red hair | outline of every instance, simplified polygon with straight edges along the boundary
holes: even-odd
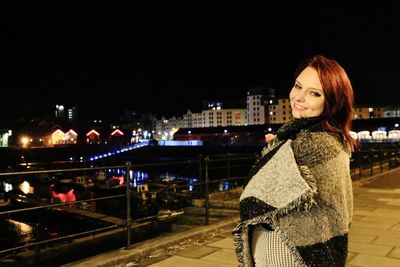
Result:
[[[353,114],[354,95],[352,86],[349,78],[345,71],[336,60],[329,59],[321,55],[317,55],[303,62],[297,69],[295,73],[296,78],[305,68],[310,67],[317,71],[325,97],[324,109],[321,115],[323,119],[323,126],[327,129],[338,133],[342,133],[352,148],[356,146],[357,142],[350,136],[350,131],[352,122]]]

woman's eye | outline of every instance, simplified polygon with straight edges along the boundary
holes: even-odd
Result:
[[[295,84],[294,87],[295,88],[297,89],[301,89],[301,86],[299,84]]]
[[[314,96],[319,97],[321,96],[321,94],[317,92],[311,91],[310,94]]]

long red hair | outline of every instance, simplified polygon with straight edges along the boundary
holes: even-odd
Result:
[[[317,55],[306,60],[296,69],[295,76],[296,77],[307,67],[311,67],[317,71],[325,96],[324,108],[321,117],[324,118],[323,125],[326,129],[343,134],[345,138],[348,142],[352,149],[358,144],[350,135],[350,131],[352,123],[353,113],[354,95],[352,86],[349,78],[346,72],[336,60],[329,59],[321,55]]]

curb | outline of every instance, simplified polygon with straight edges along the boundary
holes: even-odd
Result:
[[[382,176],[383,176],[397,172],[399,172],[400,171],[400,167],[398,167],[396,168],[376,174],[372,176],[366,177],[359,180],[353,181],[352,183],[354,188],[362,187],[373,181],[378,178]]]
[[[208,234],[215,232],[220,232],[229,228],[233,229],[239,221],[239,216],[233,216],[212,224],[204,226],[199,226],[186,230],[161,237],[158,237],[134,244],[129,249],[121,248],[121,249],[108,252],[64,265],[62,267],[88,266],[99,267],[120,266],[135,261],[139,261],[152,253],[152,252],[169,247],[183,241],[198,237],[203,237]]]

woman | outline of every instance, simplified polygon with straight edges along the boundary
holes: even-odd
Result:
[[[345,266],[347,256],[348,232],[352,217],[353,204],[352,187],[349,164],[352,149],[356,144],[349,134],[352,118],[353,92],[351,83],[345,71],[336,61],[318,55],[301,64],[295,74],[296,79],[290,95],[293,120],[282,126],[278,131],[275,139],[263,150],[261,159],[254,165],[249,174],[240,198],[241,223],[234,229],[234,237],[240,266],[275,266],[279,267],[294,266],[330,266],[334,267]]]

